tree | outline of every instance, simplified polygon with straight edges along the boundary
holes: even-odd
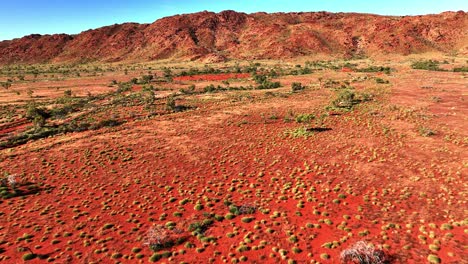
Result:
[[[169,95],[171,96],[167,97],[166,104],[166,109],[172,111],[176,110],[176,101],[174,95]]]
[[[64,96],[67,97],[71,97],[72,95],[72,91],[69,89],[64,91]]]
[[[9,89],[11,86],[11,82],[7,81],[7,82],[2,83],[2,87],[6,88],[4,89]]]
[[[143,75],[141,78],[141,83],[146,84],[148,84],[153,80],[154,76],[152,75]]]
[[[172,70],[169,68],[165,67],[163,68],[164,74],[164,78],[165,78],[167,82],[171,82],[173,81],[173,77]]]
[[[36,69],[35,68],[32,72],[32,74],[33,74],[35,79],[38,77],[39,73],[40,72]]]
[[[292,92],[301,91],[299,90],[303,90],[306,88],[299,82],[293,82],[291,86],[291,87]]]
[[[154,107],[155,98],[155,94],[153,90],[152,89],[147,91],[148,95],[145,98],[145,109],[148,110],[152,110]]]
[[[28,89],[27,91],[27,95],[32,98],[33,96],[34,91],[32,89]]]
[[[31,121],[32,121],[35,126],[38,127],[42,127],[45,125],[46,121],[50,116],[50,114],[45,108],[37,107],[36,104],[32,103],[27,106],[26,114],[26,118]]]

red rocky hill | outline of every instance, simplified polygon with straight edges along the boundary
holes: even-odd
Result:
[[[25,63],[111,61],[145,61],[161,59],[208,59],[215,60],[227,58],[252,59],[286,58],[314,54],[327,54],[345,57],[360,56],[372,56],[392,53],[405,55],[414,53],[435,52],[468,54],[468,17],[466,12],[446,12],[435,15],[413,16],[383,16],[368,14],[315,12],[287,13],[260,13],[248,14],[231,11],[224,11],[220,13],[205,12],[167,17],[158,20],[151,24],[141,24],[129,23],[104,27],[83,32],[77,35],[32,35],[17,39],[0,42],[0,64]]]

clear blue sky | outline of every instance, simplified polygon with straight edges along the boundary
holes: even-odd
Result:
[[[218,12],[224,10],[234,10],[249,13],[261,11],[269,12],[316,11],[345,12],[358,12],[391,15],[414,15],[434,13],[449,11],[468,10],[468,0],[389,0],[385,1],[367,0],[250,0],[154,0],[22,0],[0,0],[0,40],[11,39],[34,33],[43,34],[65,33],[75,34],[85,30],[118,23],[129,22],[150,23],[162,17],[178,14],[191,13],[205,10]]]

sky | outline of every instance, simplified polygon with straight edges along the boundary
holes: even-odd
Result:
[[[0,17],[0,40],[7,40],[31,34],[52,34],[59,33],[76,34],[86,30],[114,24],[128,22],[151,23],[160,18],[177,14],[193,13],[206,10],[217,12],[225,10],[232,10],[249,13],[264,11],[265,12],[310,12],[317,11],[370,13],[386,15],[415,15],[439,13],[445,11],[468,11],[468,0],[390,0],[386,1],[366,0],[197,0],[69,0],[0,0],[0,10],[2,10]]]

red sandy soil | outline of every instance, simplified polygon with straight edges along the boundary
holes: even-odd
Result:
[[[57,73],[55,78],[47,77],[40,77],[35,79],[31,76],[27,75],[25,81],[17,81],[7,90],[3,90],[0,94],[0,103],[17,104],[33,100],[40,101],[43,99],[55,98],[63,96],[65,90],[72,90],[74,95],[79,96],[85,96],[89,93],[93,95],[102,94],[115,90],[117,85],[111,85],[111,81],[124,82],[134,77],[139,77],[143,74],[139,72],[133,72],[127,75],[111,73],[113,74],[106,73],[104,76],[86,76],[78,77],[60,76]],[[33,89],[33,93],[32,97],[28,96],[27,91],[32,88]]]
[[[109,26],[83,32],[77,35],[32,35],[17,39],[0,42],[0,64],[22,64],[52,62],[56,63],[87,62],[109,62],[124,61],[139,62],[160,59],[187,59],[214,62],[232,58],[245,59],[263,59],[286,58],[319,54],[332,55],[336,57],[386,56],[393,53],[406,55],[415,53],[436,52],[455,54],[468,54],[467,35],[468,17],[466,11],[446,12],[436,15],[414,16],[381,16],[369,14],[316,12],[286,13],[260,13],[248,14],[231,11],[224,11],[220,13],[205,12],[167,17],[158,20],[151,24],[143,24],[129,23]]]
[[[390,85],[376,85],[373,79],[355,84],[357,90],[377,89],[376,101],[364,104],[351,112],[327,117],[325,124],[330,130],[305,138],[291,138],[285,135],[285,131],[299,127],[297,123],[284,121],[291,114],[307,113],[322,114],[333,93],[327,89],[311,89],[284,97],[272,97],[259,90],[244,98],[238,92],[219,94],[220,98],[232,96],[232,100],[212,99],[191,111],[159,116],[146,120],[131,121],[119,127],[56,136],[1,151],[0,167],[24,181],[38,183],[42,189],[39,193],[0,201],[0,254],[5,263],[21,263],[24,252],[18,252],[18,248],[29,247],[37,254],[46,255],[55,263],[79,263],[146,262],[153,253],[144,243],[148,230],[153,226],[173,221],[179,229],[186,230],[190,224],[207,218],[209,213],[224,216],[230,211],[223,201],[228,200],[237,205],[255,205],[258,210],[254,213],[216,222],[203,233],[207,237],[214,237],[215,242],[201,241],[185,230],[180,236],[186,236],[195,248],[187,248],[183,244],[168,248],[173,256],[160,260],[167,263],[217,263],[242,259],[249,263],[281,263],[291,259],[301,263],[339,263],[339,253],[361,239],[384,247],[385,252],[394,257],[394,263],[426,263],[430,254],[436,255],[445,263],[465,263],[466,227],[467,124],[466,79],[462,73],[414,71],[402,66],[397,73],[384,77],[390,81]],[[297,81],[317,83],[318,74],[303,76],[289,76],[281,80],[282,84]],[[320,75],[343,79],[367,75],[359,73],[324,72]],[[417,129],[422,126],[436,130],[436,135],[429,137],[420,136]],[[253,217],[250,223],[241,221],[245,217]],[[194,209],[197,203],[204,205],[201,210]],[[36,258],[29,263],[43,263]],[[328,254],[331,259],[325,260],[323,254]],[[239,250],[243,244],[248,251]],[[138,253],[144,257],[136,261]],[[442,100],[432,100],[435,95]]]

